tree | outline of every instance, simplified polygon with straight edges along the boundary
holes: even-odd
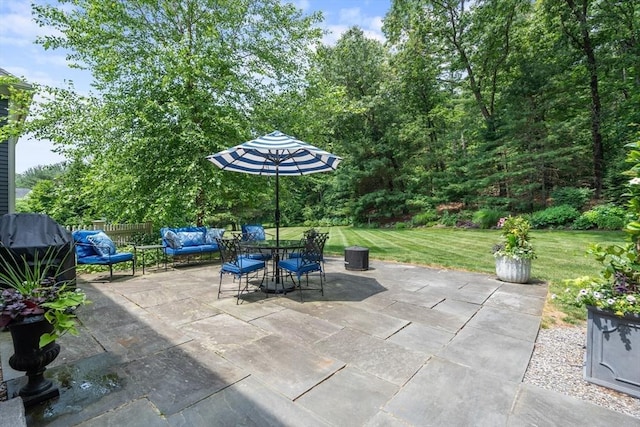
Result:
[[[37,22],[58,29],[60,35],[46,36],[38,41],[47,49],[68,49],[70,63],[92,71],[96,95],[79,97],[72,88],[53,91],[51,100],[41,106],[38,119],[30,127],[38,136],[49,138],[72,158],[86,163],[89,168],[85,182],[90,206],[100,206],[103,215],[113,221],[140,221],[152,219],[163,224],[201,223],[216,211],[263,205],[261,197],[255,197],[263,190],[250,178],[222,172],[205,159],[207,155],[248,139],[255,133],[264,133],[263,123],[252,120],[259,103],[277,93],[301,85],[308,54],[321,35],[313,25],[320,16],[304,16],[291,5],[274,0],[254,1],[249,0],[205,1],[196,0],[147,2],[142,0],[107,2],[93,0],[65,1],[59,5],[35,5],[34,10]]]
[[[16,176],[16,187],[32,189],[40,180],[53,180],[55,179],[64,173],[65,167],[64,162],[51,165],[40,165],[28,169],[24,172]]]
[[[466,194],[472,192],[485,193],[496,185],[500,197],[507,197],[504,165],[499,161],[502,157],[500,108],[498,104],[501,87],[508,84],[508,60],[513,51],[513,36],[518,27],[523,24],[530,2],[526,0],[489,0],[472,2],[445,0],[395,0],[386,20],[384,29],[391,43],[397,46],[404,40],[419,37],[428,50],[423,51],[423,55],[435,55],[440,58],[440,79],[448,80],[453,84],[451,98],[457,97],[461,90],[470,92],[476,108],[483,120],[483,129],[474,139],[464,144],[466,156],[459,159],[457,169],[467,175],[464,180],[467,184],[462,192]]]

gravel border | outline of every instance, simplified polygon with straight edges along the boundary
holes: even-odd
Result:
[[[599,406],[635,417],[640,418],[640,400],[629,395],[590,383],[583,379],[586,336],[586,326],[579,327],[555,327],[548,329],[540,329],[530,362],[524,378],[524,382],[590,402]]]

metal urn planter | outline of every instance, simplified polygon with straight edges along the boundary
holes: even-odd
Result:
[[[609,388],[640,398],[640,315],[617,316],[609,311],[605,311],[593,306],[588,306],[586,360],[584,375],[585,380]]]
[[[496,273],[499,280],[515,283],[526,283],[529,281],[531,272],[531,259],[517,258],[506,256],[499,256],[495,258],[496,264]]]
[[[40,349],[39,344],[40,336],[45,333],[53,332],[53,327],[42,315],[28,317],[20,322],[14,323],[9,326],[14,348],[14,353],[9,359],[9,366],[18,371],[25,371],[28,378],[28,383],[20,389],[18,394],[22,397],[25,406],[30,406],[55,397],[59,396],[59,391],[52,381],[43,377],[47,365],[57,358],[60,351],[59,344],[52,342]]]

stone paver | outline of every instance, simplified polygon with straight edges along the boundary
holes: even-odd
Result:
[[[399,387],[372,375],[363,372],[358,369],[348,367],[343,369],[299,398],[297,402],[333,425],[339,426],[356,425],[362,425],[375,415],[384,404],[398,391]]]
[[[436,357],[431,359],[385,407],[384,411],[393,414],[411,425],[418,426],[505,426],[514,396],[517,390],[518,383],[506,381],[502,378],[445,360]]]

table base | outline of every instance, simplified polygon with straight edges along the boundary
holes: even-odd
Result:
[[[270,293],[286,293],[295,290],[295,284],[288,282],[277,283],[275,280],[265,280],[265,282],[259,286],[263,292]]]

